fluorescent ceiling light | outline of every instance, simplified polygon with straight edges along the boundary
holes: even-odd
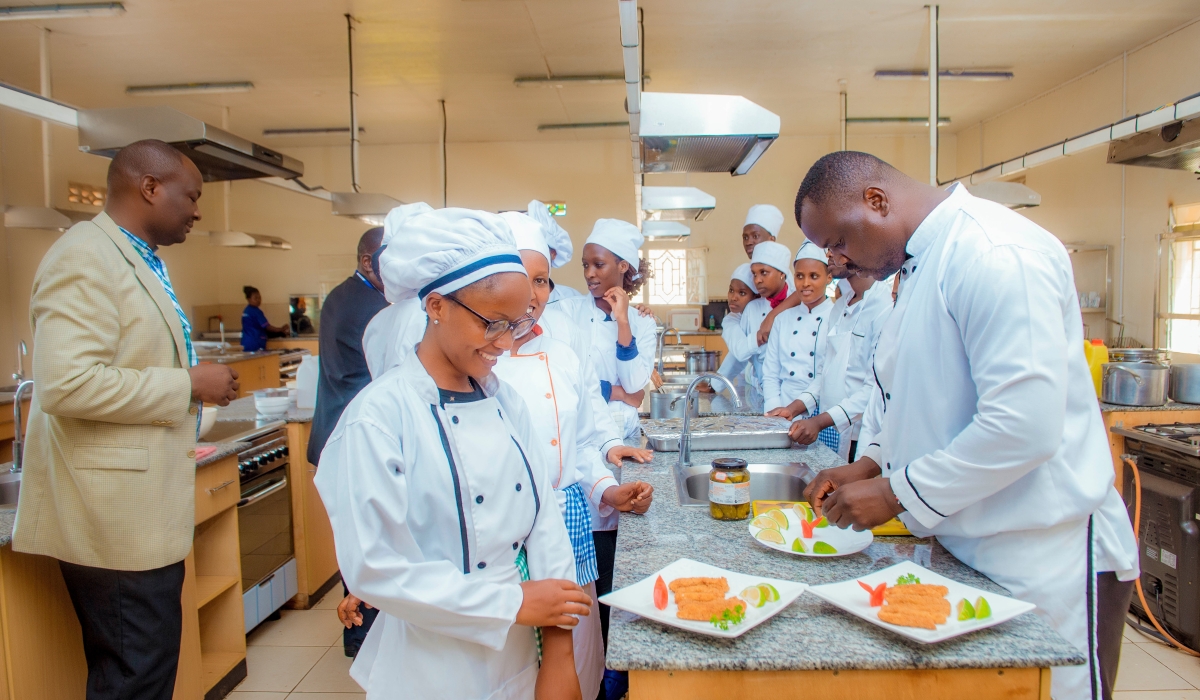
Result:
[[[122,14],[126,11],[121,2],[105,2],[99,3],[34,5],[0,7],[0,21],[15,20],[60,19],[93,16],[110,16]]]
[[[690,228],[681,222],[675,221],[648,220],[643,222],[642,227],[643,234],[647,239],[670,238],[680,239],[690,235]]]
[[[749,171],[761,156],[773,142],[773,139],[760,139],[751,149],[735,169],[732,175],[744,175]]]
[[[862,124],[883,123],[917,124],[928,126],[929,118],[924,116],[919,117],[850,117],[846,118],[846,122],[851,124],[856,123]],[[950,118],[942,116],[938,120],[938,126],[945,126],[950,124]]]
[[[381,226],[389,212],[396,207],[401,206],[402,202],[384,194],[360,192],[333,192],[331,202],[332,213],[336,216],[355,218],[371,226]]]
[[[518,87],[544,87],[561,88],[569,85],[592,84],[622,84],[626,81],[622,74],[597,74],[593,75],[549,76],[516,77],[513,84]]]
[[[949,69],[942,69],[938,71],[939,80],[988,81],[1004,81],[1013,79],[1014,73],[1010,70]],[[874,77],[878,80],[928,80],[928,70],[875,70]]]
[[[546,131],[599,128],[616,127],[628,127],[629,121],[615,121],[613,122],[568,123],[556,124],[544,124],[537,127],[538,132]]]
[[[133,96],[146,96],[169,95],[223,93],[250,92],[254,87],[253,83],[246,81],[236,81],[238,82],[192,83],[142,86],[130,86],[126,88],[126,94]]]
[[[262,131],[263,136],[277,136],[310,135],[341,134],[349,133],[350,127],[326,127],[304,128],[287,128],[265,129]],[[360,126],[358,130],[360,134],[365,133],[365,128]]]

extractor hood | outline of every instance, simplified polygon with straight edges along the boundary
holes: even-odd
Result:
[[[1125,139],[1110,142],[1107,163],[1175,169],[1200,174],[1200,117],[1187,120],[1170,122],[1158,128],[1135,134]]]
[[[646,92],[641,94],[641,112],[639,133],[641,157],[641,173],[683,172],[727,172],[733,175],[746,174],[779,135],[780,120],[778,116],[741,96],[659,93]]]
[[[967,190],[974,196],[1001,204],[1011,209],[1020,209],[1039,206],[1041,202],[1041,195],[1022,183],[998,181],[989,181],[974,185],[967,185]]]
[[[641,202],[645,221],[701,221],[715,208],[716,201],[714,197],[694,187],[665,187],[643,186]]]
[[[642,227],[642,232],[646,239],[662,239],[666,238],[675,239],[681,239],[690,236],[690,228],[682,223],[675,221],[649,220],[643,222]]]
[[[291,244],[282,238],[236,231],[213,231],[209,233],[211,245],[224,247],[259,248],[277,250],[292,250]]]
[[[85,110],[78,111],[79,150],[112,158],[124,146],[143,139],[157,139],[167,142],[190,157],[200,170],[206,182],[273,177],[292,179],[303,175],[303,164],[297,160],[234,135],[169,107],[168,106]]]
[[[355,218],[372,226],[382,226],[388,212],[404,203],[389,196],[377,193],[355,192],[331,192],[331,206],[333,215]]]

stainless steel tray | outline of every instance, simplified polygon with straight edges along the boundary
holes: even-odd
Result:
[[[783,418],[727,414],[721,415],[693,418],[690,423],[692,450],[782,449],[791,447],[791,441],[787,433],[791,422]],[[647,438],[649,447],[655,451],[674,452],[679,451],[680,434],[682,429],[682,418],[666,419],[645,419],[641,421],[643,432]]]

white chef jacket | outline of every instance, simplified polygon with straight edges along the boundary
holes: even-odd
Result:
[[[821,368],[824,360],[827,335],[832,324],[833,302],[827,298],[811,309],[805,304],[786,310],[777,316],[763,354],[762,371],[764,411],[788,405],[797,398],[813,382]]]
[[[1070,261],[1061,243],[1033,222],[997,204],[976,198],[955,184],[949,197],[932,211],[909,239],[896,305],[882,330],[873,365],[879,386],[864,417],[858,452],[879,464],[905,510],[900,517],[915,535],[935,535],[955,556],[1030,602],[1064,638],[1088,653],[1089,626],[1095,617],[1087,607],[1090,572],[1115,571],[1123,581],[1137,577],[1138,561],[1132,530],[1115,489],[1111,458],[1082,347],[1082,325]],[[1052,670],[1052,693],[1057,700],[1091,697],[1088,665]]]
[[[378,377],[394,367],[399,366],[423,336],[428,318],[419,299],[411,298],[388,306],[375,315],[365,328],[362,340],[365,358],[372,377]]]
[[[582,293],[575,289],[556,282],[548,298],[548,304],[569,298],[584,296]]]
[[[722,320],[722,338],[728,351],[717,372],[732,380],[743,374],[751,357],[758,349],[756,337],[748,334],[741,321],[742,313],[727,313]]]
[[[862,415],[876,387],[872,365],[876,345],[884,323],[893,306],[890,280],[877,282],[865,291],[861,300],[854,304],[848,304],[854,290],[843,279],[839,284],[843,293],[833,305],[823,362],[815,380],[798,397],[812,413],[819,404],[823,413],[829,413],[840,436],[838,455],[848,461],[850,444],[859,438]]]
[[[650,380],[654,366],[657,338],[655,320],[651,317],[642,317],[632,305],[627,312],[634,343],[628,348],[619,348],[617,344],[617,323],[595,305],[591,295],[565,299],[556,303],[557,311],[571,319],[571,325],[557,324],[552,332],[561,332],[562,327],[570,327],[570,339],[557,338],[571,345],[578,356],[589,355],[591,363],[599,380],[621,388],[627,392],[641,391]],[[637,408],[620,401],[609,401],[609,409],[624,437],[635,437],[640,429]]]
[[[368,698],[532,698],[538,669],[534,629],[514,624],[523,597],[515,559],[524,545],[531,579],[575,579],[574,557],[560,511],[554,502],[551,472],[542,455],[523,398],[492,374],[481,381],[486,400],[440,406],[437,387],[414,352],[402,364],[374,380],[347,407],[325,447],[315,483],[332,523],[340,572],[350,592],[381,611],[351,669],[351,675],[367,692]]]
[[[526,401],[539,447],[550,467],[554,488],[559,491],[578,482],[590,503],[604,516],[614,511],[600,501],[603,492],[618,483],[602,458],[607,449],[622,443],[613,439],[616,428],[606,410],[595,414],[591,394],[598,391],[598,382],[589,364],[580,360],[570,346],[543,333],[530,340],[515,353],[504,353],[493,372],[514,388]]]

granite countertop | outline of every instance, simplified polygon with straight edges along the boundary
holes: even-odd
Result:
[[[734,640],[716,639],[665,626],[613,608],[606,665],[617,670],[792,670],[990,668],[1043,667],[1084,663],[1085,659],[1032,612],[1000,625],[934,645],[915,643],[853,616],[807,593],[775,617]],[[713,520],[706,509],[679,507],[672,472],[679,453],[657,453],[650,465],[625,464],[621,481],[637,479],[653,484],[656,499],[646,516],[621,513],[613,589],[631,584],[684,557],[751,574],[818,584],[847,580],[910,559],[943,575],[986,590],[1004,593],[1004,589],[956,559],[936,541],[907,537],[879,538],[864,552],[846,557],[819,559],[794,556],[756,545],[748,536],[746,521],[722,522]],[[704,464],[717,457],[738,456],[752,463],[805,462],[816,471],[841,463],[836,454],[819,443],[804,449],[692,453],[693,465]]]
[[[1102,413],[1117,412],[1137,412],[1160,411],[1200,411],[1200,404],[1191,404],[1179,403],[1172,401],[1168,401],[1168,403],[1158,406],[1129,406],[1100,402],[1099,406]]]
[[[234,442],[210,443],[201,441],[197,443],[197,448],[213,446],[217,448],[216,452],[206,457],[196,461],[197,468],[205,466],[216,462],[224,458],[237,453],[248,446],[248,443],[242,442]]]
[[[231,421],[252,421],[259,417],[256,410],[253,396],[248,396],[233,401],[227,406],[219,408],[216,422]],[[290,423],[304,423],[313,421],[314,409],[309,408],[303,409],[298,408],[293,400],[285,413],[277,417],[283,419]]]
[[[0,509],[0,547],[11,544],[16,515],[16,510],[15,506],[7,506]]]
[[[260,357],[280,354],[280,350],[265,350],[261,351],[251,352],[238,351],[221,354],[211,353],[200,354],[198,358],[200,362],[204,363],[227,364],[253,359]]]

